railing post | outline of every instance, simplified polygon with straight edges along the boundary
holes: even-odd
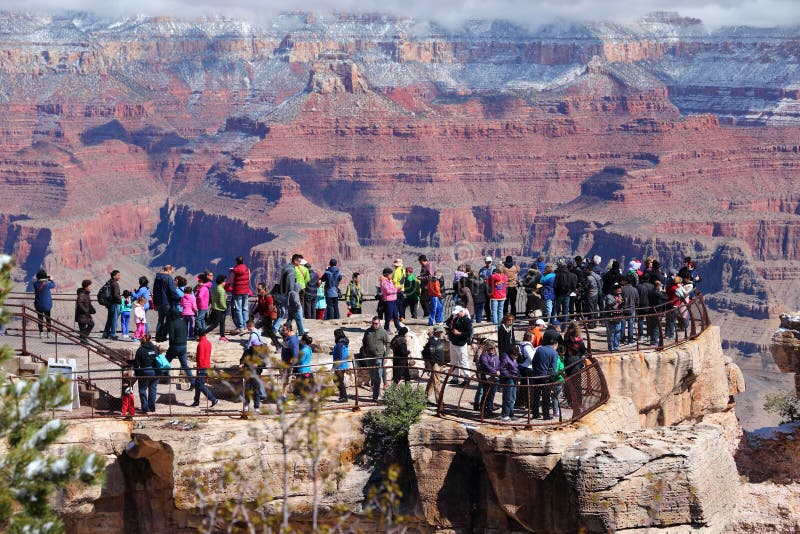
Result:
[[[449,365],[449,369],[445,377],[445,378],[440,385],[440,390],[437,401],[437,416],[442,417],[444,414],[443,410],[444,392],[449,381],[453,371],[453,367]]]
[[[358,370],[355,365],[355,360],[351,368],[353,373],[355,392],[355,404],[352,410],[354,412],[359,412],[360,410],[359,402],[358,379]]]
[[[20,307],[22,308],[21,314],[22,320],[22,347],[21,351],[23,355],[28,355],[27,348],[27,318],[26,307],[24,304]]]

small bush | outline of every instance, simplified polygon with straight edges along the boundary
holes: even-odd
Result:
[[[767,395],[765,398],[764,409],[768,412],[778,414],[782,419],[781,424],[800,421],[800,401],[793,392],[785,392],[772,395]]]
[[[401,383],[388,386],[381,399],[381,403],[384,407],[383,410],[370,412],[364,419],[364,426],[366,437],[366,443],[370,450],[371,455],[381,455],[405,443],[410,426],[418,421],[426,406],[426,396],[423,388],[405,383]]]

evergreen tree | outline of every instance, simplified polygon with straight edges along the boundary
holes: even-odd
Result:
[[[53,493],[77,482],[99,483],[105,466],[105,458],[74,447],[61,456],[47,455],[47,448],[66,432],[66,426],[60,419],[51,419],[52,410],[70,402],[70,381],[59,375],[42,374],[32,379],[10,376],[1,366],[13,356],[7,346],[1,346],[0,351],[0,532],[34,534],[59,533],[64,531],[63,524],[54,512],[52,505]],[[12,261],[8,255],[0,255],[0,305],[4,302],[11,288],[10,276]],[[5,322],[5,314],[0,312],[0,325]]]

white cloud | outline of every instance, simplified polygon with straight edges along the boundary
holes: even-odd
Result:
[[[503,18],[534,27],[557,19],[580,21],[593,20],[632,20],[652,11],[664,10],[677,11],[683,16],[700,18],[710,28],[726,25],[783,26],[800,24],[800,11],[797,0],[642,0],[635,2],[628,0],[501,0],[497,1],[461,0],[309,0],[295,3],[275,0],[127,0],[105,3],[93,0],[29,0],[24,4],[27,11],[49,13],[67,9],[94,12],[113,17],[136,14],[192,17],[221,14],[258,22],[287,9],[313,11],[377,12],[435,20],[449,25],[458,24],[470,18]],[[19,0],[0,0],[0,10],[15,10],[19,8]]]

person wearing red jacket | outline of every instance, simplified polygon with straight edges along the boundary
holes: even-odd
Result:
[[[501,322],[504,303],[506,299],[507,283],[507,276],[495,268],[493,273],[487,280],[488,290],[491,301],[491,309],[492,319],[494,323],[498,328]]]
[[[231,303],[232,307],[232,318],[239,335],[244,331],[247,318],[248,302],[249,298],[252,294],[250,286],[250,270],[244,263],[244,259],[241,255],[236,258],[236,266],[230,269],[231,271],[226,289],[230,291],[232,295]]]
[[[197,368],[197,374],[194,385],[195,391],[194,401],[191,406],[197,408],[200,404],[200,394],[203,393],[211,403],[209,407],[213,407],[218,403],[218,399],[214,395],[206,386],[206,378],[208,375],[208,370],[211,365],[211,344],[208,340],[204,331],[200,331],[196,354]]]

